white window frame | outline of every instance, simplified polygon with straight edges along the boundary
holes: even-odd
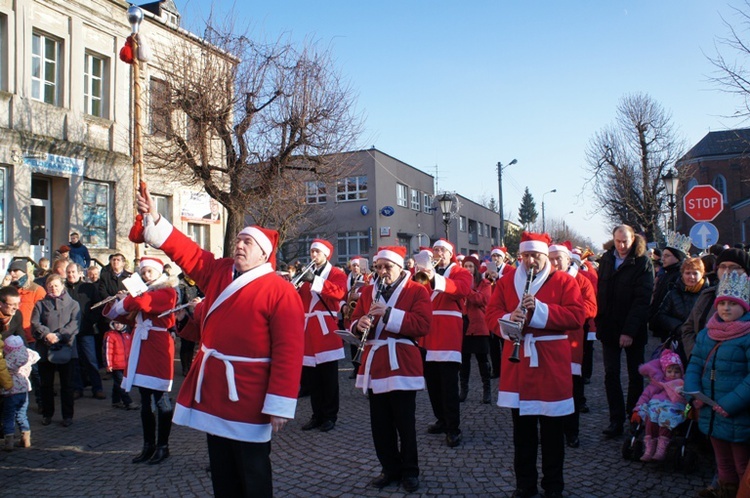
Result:
[[[32,35],[31,85],[31,99],[56,106],[60,106],[61,99],[62,77],[62,41],[44,33],[34,31]],[[55,66],[52,71],[54,80],[49,80],[45,79],[47,73],[46,68],[49,63]],[[48,53],[47,41],[54,43],[51,49],[52,54]],[[48,97],[47,92],[48,88],[51,89],[51,98]],[[38,72],[35,76],[35,65],[37,66]]]
[[[309,181],[305,182],[306,186],[306,193],[305,200],[306,204],[325,204],[327,201],[327,194],[325,182],[315,181]]]
[[[162,216],[169,220],[173,220],[172,211],[172,197],[158,194],[151,194],[152,199],[156,202],[157,208],[157,212]]]
[[[336,202],[347,202],[367,200],[367,175],[359,175],[337,180],[336,191]]]
[[[9,216],[8,195],[8,186],[9,172],[8,168],[0,167],[0,245],[5,245],[7,242],[6,236]]]
[[[397,205],[403,207],[408,207],[408,188],[405,184],[397,183],[396,187],[397,199]]]
[[[203,249],[210,252],[210,227],[211,225],[203,223],[189,223],[187,225],[187,235]]]
[[[423,196],[423,212],[427,214],[433,214],[433,209],[431,208],[432,204],[432,197],[430,194],[424,193]]]
[[[459,230],[463,232],[466,232],[467,228],[466,221],[466,217],[464,216],[459,216]]]
[[[83,183],[82,215],[84,228],[81,234],[82,241],[88,248],[109,248],[109,244],[111,231],[112,195],[112,188],[109,183],[86,180]],[[90,191],[91,188],[95,188],[92,199]],[[96,236],[92,235],[92,231],[99,232]]]
[[[419,190],[413,188],[409,190],[411,194],[410,199],[410,207],[412,210],[419,211],[421,210],[421,206],[420,201],[421,196]]]
[[[366,231],[353,231],[349,232],[341,232],[337,233],[337,262],[340,264],[348,262],[351,257],[358,255],[366,254],[369,250],[369,233]],[[351,248],[350,244],[354,243],[357,247]]]
[[[84,55],[84,112],[89,115],[107,119],[108,117],[108,77],[109,59],[96,53],[87,51]],[[100,71],[98,77],[94,72],[95,63],[99,63]],[[95,112],[95,107],[98,103],[99,109],[99,113]],[[95,87],[98,82],[98,94]]]

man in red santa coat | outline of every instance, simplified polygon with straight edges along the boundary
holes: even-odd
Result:
[[[295,413],[304,346],[304,313],[301,300],[291,284],[275,273],[275,257],[278,232],[260,227],[248,225],[235,238],[234,257],[217,259],[175,228],[157,212],[156,203],[145,188],[138,195],[138,208],[143,217],[143,238],[149,244],[163,251],[194,279],[205,295],[196,317],[201,322],[201,340],[200,349],[178,395],[173,422],[206,432],[213,487],[215,496],[272,496],[272,475],[269,455],[271,434],[281,429]]]
[[[552,267],[548,258],[549,235],[523,232],[519,249],[521,261],[512,278],[508,277],[499,280],[486,311],[487,325],[493,333],[500,334],[499,318],[523,324],[519,362],[510,361],[513,347],[504,347],[497,406],[511,408],[514,434],[514,466],[517,487],[514,497],[531,497],[537,494],[537,448],[541,441],[543,475],[541,483],[547,497],[561,496],[564,488],[563,473],[564,451],[563,417],[574,412],[573,390],[571,372],[571,349],[567,331],[577,330],[584,321],[585,312],[578,285],[573,277]],[[537,271],[525,294],[529,271],[533,267]]]
[[[338,360],[345,357],[342,340],[336,333],[340,303],[345,297],[347,288],[346,275],[342,270],[332,265],[329,261],[333,253],[333,247],[330,242],[322,239],[314,239],[310,247],[310,257],[314,267],[302,274],[299,292],[305,311],[305,349],[303,363],[304,367],[305,385],[309,388],[312,411],[311,419],[301,429],[306,431],[317,428],[324,433],[335,428],[339,407]]]
[[[399,246],[380,247],[374,259],[379,283],[364,288],[353,316],[352,331],[369,334],[355,385],[369,395],[372,436],[377,455],[382,467],[382,473],[372,481],[371,485],[380,489],[399,479],[405,492],[415,492],[419,486],[419,473],[415,421],[416,391],[424,389],[423,365],[416,339],[429,334],[431,319],[431,302],[426,287],[412,280],[409,272],[403,269],[406,248]]]
[[[459,387],[459,372],[462,360],[461,351],[463,332],[462,302],[471,291],[472,275],[455,261],[453,244],[441,238],[433,246],[433,251],[437,264],[437,268],[428,267],[424,270],[430,280],[430,285],[433,313],[431,333],[422,340],[422,345],[426,351],[425,364],[425,379],[433,411],[438,421],[428,427],[428,432],[432,434],[446,433],[446,442],[449,447],[457,447],[461,442]]]
[[[506,275],[515,271],[515,267],[505,262],[508,251],[505,246],[494,246],[491,251],[490,257],[492,262],[495,263],[497,270],[493,272],[487,272],[487,278],[492,282],[493,286],[492,290],[495,290],[497,281]],[[502,347],[502,338],[494,334],[490,334],[490,352],[491,378],[498,378],[500,374],[501,364],[500,359]]]

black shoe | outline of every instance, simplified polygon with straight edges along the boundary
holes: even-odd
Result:
[[[531,498],[539,496],[537,489],[529,489],[517,488],[510,497],[515,498]]]
[[[331,420],[326,420],[326,421],[321,424],[320,423],[319,430],[322,432],[328,432],[335,428],[335,422]]]
[[[150,444],[144,444],[143,448],[141,453],[132,459],[131,462],[135,464],[144,462],[149,460],[154,454],[156,449],[154,445]]]
[[[148,465],[155,465],[160,463],[164,460],[169,457],[169,450],[168,445],[158,445],[152,457],[148,461]]]
[[[308,431],[321,426],[323,424],[316,418],[312,417],[307,423],[302,426],[301,430],[306,431]]]
[[[404,477],[401,482],[401,486],[407,493],[411,493],[417,491],[419,487],[419,481],[418,477]]]
[[[43,417],[41,423],[43,426],[47,426],[51,424],[51,417]]]
[[[578,437],[575,437],[571,438],[567,438],[567,446],[571,448],[579,448],[580,446],[580,441]]]
[[[448,433],[446,436],[446,442],[447,446],[452,448],[455,447],[459,446],[461,442],[461,434],[459,433]]]
[[[623,427],[622,423],[612,422],[607,428],[602,431],[602,435],[603,434],[608,438],[614,438],[623,435]]]
[[[583,404],[580,408],[579,411],[581,413],[589,413],[590,411],[590,409],[587,404]]]
[[[438,422],[435,423],[428,426],[427,431],[430,434],[440,434],[445,433],[445,427],[442,423]]]
[[[399,480],[399,477],[391,474],[382,473],[375,478],[371,481],[370,481],[369,485],[378,489],[382,489],[390,484]]]
[[[69,427],[73,424],[73,420],[70,418],[65,418],[64,420],[63,418],[62,425],[64,427]]]

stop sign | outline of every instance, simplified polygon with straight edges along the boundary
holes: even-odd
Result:
[[[711,185],[696,185],[683,197],[684,212],[696,222],[709,222],[713,220],[720,214],[723,209],[723,195]]]

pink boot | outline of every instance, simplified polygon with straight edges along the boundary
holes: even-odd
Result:
[[[646,435],[643,440],[644,446],[644,452],[641,458],[640,457],[640,461],[644,462],[648,462],[652,460],[656,449],[657,441],[649,435]]]
[[[659,436],[656,451],[653,456],[653,461],[661,461],[665,460],[667,448],[670,442],[669,437]]]

